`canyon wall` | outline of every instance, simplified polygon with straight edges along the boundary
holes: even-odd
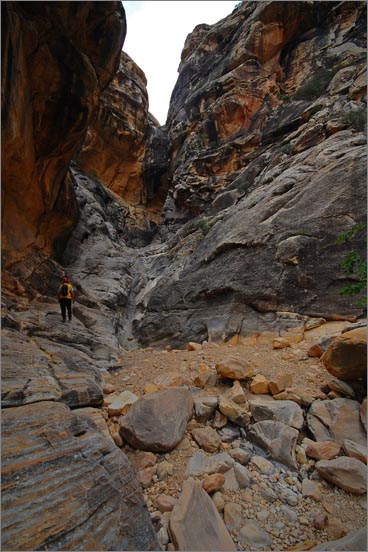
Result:
[[[70,160],[81,143],[96,106],[99,94],[109,83],[119,64],[120,52],[126,31],[125,14],[120,2],[92,3],[58,2],[48,3],[2,2],[2,11],[2,239],[3,267],[13,266],[13,271],[28,276],[26,266],[31,257],[34,265],[40,262],[39,255],[50,256],[64,243],[75,225],[78,217],[78,209],[73,187],[67,174]]]
[[[105,186],[115,193],[125,210],[127,224],[133,237],[144,239],[144,231],[150,239],[155,228],[161,221],[161,210],[167,194],[167,180],[164,175],[167,171],[168,161],[168,135],[148,110],[147,80],[143,72],[126,53],[122,51],[119,69],[113,80],[100,97],[98,105],[81,150],[76,157],[79,166],[89,174],[94,176]]]

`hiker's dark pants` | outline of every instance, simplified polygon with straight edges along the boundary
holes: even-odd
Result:
[[[68,317],[70,321],[72,318],[72,299],[65,298],[61,298],[59,301],[63,320],[65,321],[66,319],[66,309],[68,312]]]

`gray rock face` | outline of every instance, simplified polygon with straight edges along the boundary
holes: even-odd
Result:
[[[364,552],[367,547],[367,528],[363,527],[357,531],[352,531],[342,538],[337,540],[325,542],[318,545],[311,550],[328,551],[346,551],[348,550],[352,552]]]
[[[182,492],[177,503],[174,507],[170,519],[170,534],[177,550],[198,551],[210,550],[217,551],[227,550],[232,551],[236,549],[223,521],[209,496],[202,488],[200,482],[190,479],[184,482]]]
[[[366,447],[367,436],[360,419],[360,404],[356,401],[348,399],[334,399],[327,401],[317,401],[313,402],[307,415],[307,420],[308,426],[317,441],[335,440],[341,443],[345,439],[350,439]]]
[[[249,439],[267,451],[273,459],[293,468],[297,468],[297,462],[295,456],[295,447],[299,432],[297,430],[279,422],[271,421],[270,420],[254,423],[248,432]]]
[[[146,395],[133,403],[126,415],[120,418],[120,432],[122,436],[133,447],[144,450],[162,452],[171,450],[182,440],[187,424],[193,413],[193,402],[190,391],[185,388],[174,387]]]
[[[249,406],[253,417],[256,422],[264,420],[272,420],[280,422],[299,430],[304,424],[303,412],[299,405],[294,402],[289,400],[277,401],[264,399],[260,397],[258,398],[249,400]]]
[[[85,412],[82,417],[73,413],[65,404],[45,401],[19,407],[4,409],[2,415],[2,548],[10,550],[38,550],[46,547],[55,550],[87,550],[106,549],[106,541],[109,548],[116,550],[159,550],[159,545],[141,494],[141,490],[127,457],[115,445],[111,437],[106,437],[107,427],[101,416],[97,426],[95,416]],[[98,428],[105,425],[105,433]],[[117,527],[124,527],[124,531],[118,531]]]

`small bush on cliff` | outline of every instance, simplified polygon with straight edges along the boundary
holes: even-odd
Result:
[[[365,293],[367,286],[367,261],[361,258],[359,254],[355,251],[351,251],[345,256],[341,266],[347,274],[349,276],[355,275],[356,281],[352,284],[345,286],[340,290],[340,294],[344,296],[351,296]],[[341,235],[337,238],[336,243],[340,244],[351,240],[354,236],[362,231],[367,227],[366,223],[361,223],[352,227],[351,230]],[[367,305],[367,299],[365,294],[356,305],[364,307]]]
[[[201,230],[205,236],[207,234],[215,223],[215,220],[211,220],[203,218],[204,219],[201,219],[195,223],[195,229],[197,230]]]
[[[343,123],[348,125],[352,127],[358,131],[365,131],[367,127],[367,109],[362,108],[358,110],[352,110],[345,114],[342,119]]]
[[[317,71],[315,75],[296,91],[292,97],[293,100],[314,100],[320,97],[325,91],[327,87],[331,81],[333,77],[340,68],[336,67],[331,69],[326,69],[324,68]]]

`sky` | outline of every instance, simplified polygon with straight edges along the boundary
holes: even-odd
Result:
[[[195,26],[202,23],[212,24],[217,22],[231,13],[238,1],[227,0],[223,1],[218,0],[210,1],[192,0],[188,1],[180,0],[149,0],[145,1],[123,0],[127,21],[127,33],[123,49],[144,72],[147,79],[147,87],[149,99],[149,110],[161,125],[165,124],[171,94],[178,76],[177,70],[180,62],[181,53],[187,35],[192,32]]]

